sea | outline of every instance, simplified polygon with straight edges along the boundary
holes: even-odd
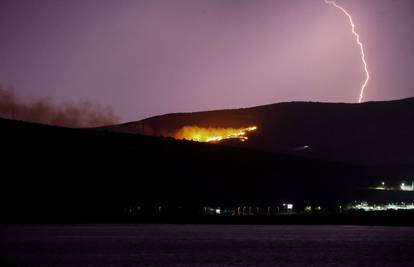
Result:
[[[379,266],[414,266],[414,228],[406,227],[358,226],[328,226],[252,225],[106,225],[0,225],[0,266],[63,266],[209,266]]]

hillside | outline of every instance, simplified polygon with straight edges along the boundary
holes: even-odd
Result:
[[[414,173],[414,165],[366,166],[314,160],[244,148],[175,140],[171,138],[156,137],[100,131],[89,129],[72,129],[0,119],[2,158],[2,193],[0,199],[0,207],[5,221],[62,221],[115,220],[123,216],[126,207],[144,206],[153,209],[159,205],[169,208],[185,207],[189,209],[198,210],[205,205],[271,205],[285,201],[294,201],[300,205],[312,203],[322,203],[327,207],[335,207],[339,201],[348,201],[354,198],[358,189],[378,183],[378,177],[388,177],[387,181],[398,183],[403,178]]]
[[[229,142],[233,146],[238,146],[272,152],[297,155],[325,160],[331,160],[367,164],[394,163],[414,163],[414,98],[400,100],[379,102],[370,102],[359,104],[329,103],[298,102],[282,103],[241,109],[169,114],[150,118],[139,121],[104,128],[109,131],[144,134],[157,136],[162,135],[166,132],[172,132],[185,126],[236,128],[245,127],[253,125],[258,126],[258,130],[250,134],[248,142]]]

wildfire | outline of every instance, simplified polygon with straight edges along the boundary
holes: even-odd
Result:
[[[205,128],[194,126],[184,126],[173,136],[177,139],[182,139],[195,141],[200,142],[217,142],[228,139],[238,139],[242,142],[244,142],[249,138],[245,135],[249,132],[257,130],[257,126],[252,126],[244,128],[216,128],[208,127],[210,128]]]

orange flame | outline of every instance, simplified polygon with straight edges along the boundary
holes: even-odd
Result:
[[[195,126],[184,126],[173,136],[177,139],[182,139],[200,142],[217,142],[228,139],[238,139],[242,142],[246,141],[249,138],[246,136],[247,132],[255,131],[257,128],[257,126],[252,126],[244,128],[211,128],[213,127],[206,128]]]

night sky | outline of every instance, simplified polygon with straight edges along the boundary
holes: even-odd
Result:
[[[294,100],[317,101],[357,102],[364,76],[359,49],[351,32],[349,22],[341,12],[319,0],[252,1],[248,0],[173,1],[141,0],[0,0],[0,83],[14,88],[17,95],[25,99],[50,97],[58,102],[90,100],[101,105],[110,106],[123,122],[166,113],[244,107]],[[336,0],[351,13],[365,47],[366,58],[371,76],[364,100],[387,100],[414,96],[413,80],[414,60],[414,0]]]

